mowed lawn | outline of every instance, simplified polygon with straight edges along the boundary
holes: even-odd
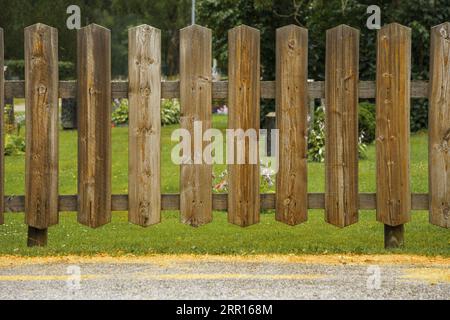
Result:
[[[163,219],[161,224],[145,228],[128,224],[126,212],[114,212],[112,223],[95,230],[79,225],[76,221],[76,213],[61,213],[60,225],[49,228],[49,243],[47,248],[26,248],[26,229],[23,213],[6,213],[5,225],[0,226],[0,254],[33,255],[54,255],[107,253],[112,255],[127,254],[177,253],[214,254],[254,254],[269,253],[273,254],[332,253],[385,253],[383,246],[383,225],[375,221],[375,211],[360,211],[360,223],[343,229],[339,229],[324,222],[324,210],[309,210],[309,222],[293,227],[276,222],[273,211],[262,212],[261,223],[244,229],[227,223],[226,212],[214,212],[214,221],[206,226],[194,228],[179,223],[179,211],[166,211],[162,213]],[[450,256],[450,231],[428,224],[428,213],[423,211],[413,211],[412,222],[406,225],[405,247],[394,252],[401,253]],[[76,194],[77,168],[77,131],[60,131],[60,194]],[[124,127],[112,129],[113,156],[112,169],[112,190],[114,194],[127,193],[128,129]],[[427,133],[422,133],[411,136],[411,175],[413,192],[428,192],[427,155]],[[162,132],[162,193],[177,193],[179,189],[179,167],[171,163],[170,154],[175,142],[171,142],[171,132],[178,126],[166,126]],[[6,178],[5,193],[11,195],[24,194],[24,156],[6,157]],[[368,150],[368,159],[360,162],[360,192],[375,192],[375,148],[371,145]],[[324,192],[324,164],[309,163],[308,192]],[[214,127],[225,130],[227,121],[226,116],[214,116]],[[220,173],[226,166],[215,166],[215,172]]]

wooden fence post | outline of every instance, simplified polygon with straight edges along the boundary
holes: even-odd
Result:
[[[411,30],[404,26],[394,23],[385,26],[378,32],[377,61],[377,90],[376,94],[377,114],[376,136],[377,158],[377,220],[385,224],[385,240],[390,238],[387,233],[399,237],[396,241],[385,241],[385,248],[392,248],[403,243],[403,228],[398,226],[410,221],[411,196],[409,170],[410,154],[410,84],[411,50]]]
[[[229,184],[228,207],[228,222],[244,227],[258,223],[260,218],[260,193],[259,158],[258,146],[255,140],[259,140],[260,116],[260,32],[256,29],[243,25],[229,31],[228,38],[229,61],[228,65],[229,81],[228,91],[229,119],[228,128],[234,131],[239,138],[235,139],[235,134],[227,134],[227,149]],[[246,139],[244,132],[248,133],[247,137],[252,136],[252,131],[247,132],[248,129],[255,130],[252,137]],[[242,156],[239,162],[238,156],[239,152]],[[235,145],[235,140],[242,142]],[[251,142],[257,146],[250,147]]]
[[[25,29],[25,69],[26,123],[26,179],[25,210],[26,222],[30,228],[28,246],[46,244],[47,227],[57,224],[59,219],[58,204],[58,123],[58,33],[57,29],[41,24],[36,24]]]
[[[4,181],[5,183],[4,174],[4,100],[5,102],[4,95],[4,41],[3,30],[4,29],[0,28],[0,225],[4,224]]]
[[[429,112],[429,183],[430,205],[430,223],[446,228],[450,228],[450,23],[448,22],[431,28],[430,79]]]
[[[308,91],[307,84],[308,62],[308,30],[292,25],[277,29],[276,56],[276,119],[279,132],[279,153],[278,158],[279,164],[276,187],[276,220],[291,225],[299,224],[307,220],[307,139]]]
[[[110,222],[111,218],[111,110],[112,106],[111,91],[111,43],[109,30],[94,24],[92,24],[79,30],[77,35],[78,49],[78,152],[78,221],[82,224],[95,228]]]
[[[160,112],[161,98],[161,30],[146,25],[142,25],[129,30],[129,183],[129,221],[144,227],[161,222],[160,160],[160,148],[161,116]]]
[[[325,87],[326,137],[325,141],[326,145],[325,158],[326,179],[325,210],[327,222],[339,227],[344,227],[358,222],[358,96],[359,74],[359,31],[346,25],[341,25],[327,31],[326,52],[326,72]]]
[[[193,161],[186,164],[181,164],[180,185],[180,204],[181,222],[193,226],[199,226],[212,221],[212,164],[204,163],[203,152],[208,143],[203,141],[203,133],[211,128],[212,114],[212,31],[196,24],[180,30],[180,80],[181,128],[188,130],[191,136],[191,154],[187,155]]]

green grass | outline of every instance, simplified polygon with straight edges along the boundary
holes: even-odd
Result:
[[[199,228],[193,228],[180,224],[177,210],[162,212],[163,220],[161,224],[147,228],[143,228],[127,223],[127,212],[114,212],[112,223],[95,230],[79,225],[76,221],[75,213],[61,213],[60,225],[49,228],[49,245],[45,248],[26,248],[25,242],[26,236],[23,214],[6,213],[6,224],[0,227],[0,254],[33,255],[54,255],[107,253],[113,255],[128,253],[138,254],[161,253],[189,253],[232,254],[275,253],[285,254],[320,253],[385,253],[383,246],[383,225],[375,221],[375,211],[361,211],[359,223],[342,230],[324,223],[323,210],[309,210],[309,222],[295,227],[290,227],[275,221],[273,211],[263,212],[261,223],[244,229],[227,223],[225,212],[214,212],[214,222]],[[450,234],[448,230],[433,226],[428,223],[428,212],[414,210],[411,223],[406,224],[405,247],[394,252],[399,253],[450,256]],[[76,194],[77,131],[60,131],[60,194]],[[112,135],[113,150],[112,173],[113,194],[127,193],[128,128],[113,128]],[[413,192],[427,192],[427,133],[422,133],[411,136],[411,175]],[[177,193],[179,189],[179,167],[171,163],[170,156],[171,147],[176,144],[170,140],[171,131],[178,126],[166,126],[162,132],[162,193]],[[24,194],[24,156],[6,157],[6,194]],[[360,192],[375,192],[375,146],[369,146],[367,160],[360,161]],[[309,163],[309,192],[324,192],[324,164]],[[214,116],[214,127],[224,130],[227,123],[226,116]],[[215,166],[215,173],[225,169],[225,165]]]

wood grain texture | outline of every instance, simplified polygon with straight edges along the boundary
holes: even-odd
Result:
[[[4,29],[0,28],[0,225],[4,224],[4,213],[5,209],[4,204],[4,185],[5,181],[4,160],[4,100],[5,102],[4,87],[5,83],[4,82],[4,39],[3,30]]]
[[[18,80],[7,80],[5,83],[5,97],[9,98],[13,97],[18,98],[24,98],[24,81]],[[165,99],[180,98],[180,85],[179,81],[161,81],[161,97]],[[411,98],[428,98],[428,82],[423,80],[413,80],[411,83]],[[375,81],[359,81],[359,97],[363,99],[376,98],[376,86]],[[60,81],[59,88],[59,94],[60,98],[72,98],[76,97],[77,85],[76,81]],[[308,96],[312,99],[320,99],[325,98],[325,81],[308,82]],[[111,82],[112,98],[128,98],[128,81],[115,80]],[[212,83],[212,99],[227,99],[228,95],[228,81],[216,81]],[[275,99],[276,93],[276,81],[260,81],[261,95],[261,99]]]
[[[276,78],[277,88],[276,101],[277,127],[279,131],[279,165],[276,183],[276,220],[291,225],[297,225],[307,220],[307,133],[308,99],[307,83],[308,65],[308,30],[292,25],[277,30],[276,37]]]
[[[228,73],[229,79],[228,96],[229,112],[228,129],[241,129],[245,132],[249,129],[257,130],[255,135],[259,136],[260,118],[260,31],[247,26],[239,26],[229,31],[228,36]],[[228,165],[229,188],[228,207],[228,222],[244,227],[259,223],[260,216],[259,190],[260,186],[259,167],[259,157],[258,148],[250,155],[249,138],[244,138],[245,144],[244,151],[244,164],[237,164],[237,152],[234,153],[233,164]],[[256,163],[251,165],[250,160],[256,157]],[[231,158],[230,151],[227,147],[227,156]],[[227,144],[231,143],[231,139],[227,136]],[[237,147],[232,147],[237,151]],[[234,142],[238,140],[233,138]]]
[[[5,208],[6,212],[20,213],[24,211],[25,203],[25,197],[22,195],[16,195],[12,196],[6,195],[4,198]],[[161,210],[180,210],[180,194],[161,194]],[[59,212],[69,212],[77,210],[77,195],[59,195]],[[359,193],[359,210],[372,210],[376,209],[376,193]],[[412,210],[429,210],[429,198],[428,194],[411,194],[411,202]],[[112,195],[111,202],[112,211],[128,211],[128,195],[121,194]],[[325,203],[325,193],[308,193],[308,209],[324,209]],[[213,210],[227,210],[228,206],[228,194],[213,194],[212,200]],[[275,202],[276,194],[272,193],[268,194],[260,194],[260,208],[263,210],[270,210],[275,209]]]
[[[377,108],[376,144],[377,162],[377,220],[391,226],[396,226],[410,221],[411,199],[409,170],[410,152],[410,79],[411,57],[411,30],[401,25],[394,23],[384,26],[378,33],[377,66],[377,96],[376,100]]]
[[[181,222],[193,226],[199,226],[212,221],[212,165],[204,162],[203,155],[203,150],[210,143],[203,140],[203,133],[211,128],[212,114],[212,73],[212,30],[196,25],[192,25],[180,31],[180,92],[181,116],[180,121],[182,129],[186,129],[191,135],[191,154],[182,156],[189,156],[191,163],[181,164],[180,185],[180,206]]]
[[[90,25],[78,31],[78,142],[78,221],[82,224],[95,228],[110,222],[111,218],[111,84],[111,43],[109,30],[97,25]]]
[[[446,228],[450,228],[450,24],[448,22],[431,28],[430,78],[429,117],[429,163],[430,223]]]
[[[161,119],[161,31],[147,25],[143,25],[129,30],[129,167],[129,221],[140,226],[147,226],[159,223],[161,219],[160,162],[161,153],[160,149]]]
[[[26,186],[25,221],[31,227],[39,229],[45,229],[58,223],[58,150],[59,146],[58,139],[59,130],[58,117],[58,33],[57,29],[41,24],[36,24],[25,29],[25,50],[26,112],[26,155],[25,160]]]
[[[327,31],[326,39],[326,85],[325,130],[326,134],[325,141],[325,185],[326,189],[325,220],[329,223],[339,227],[345,227],[358,221],[358,93],[359,71],[359,31],[346,25],[341,25]]]

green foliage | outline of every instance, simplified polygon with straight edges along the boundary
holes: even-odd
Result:
[[[414,132],[420,131],[420,130],[428,128],[428,100],[424,99],[415,99],[413,100],[412,101],[411,108],[410,121],[411,131]]]
[[[115,125],[119,125],[128,124],[128,115],[129,113],[128,100],[124,99],[123,98],[120,102],[119,106],[113,111],[112,116],[112,120]]]
[[[161,124],[164,125],[178,124],[180,120],[180,104],[178,99],[163,99],[161,107]]]
[[[308,157],[309,161],[316,162],[323,162],[325,159],[325,115],[324,108],[321,106],[315,110],[314,117],[314,122],[310,128],[308,138]],[[358,147],[358,151],[359,159],[367,159],[367,146],[364,142],[362,133],[361,135],[360,133]]]
[[[316,162],[323,162],[325,157],[325,115],[323,107],[318,107],[314,113],[314,121],[309,131],[308,140],[308,157],[309,161]]]
[[[375,140],[376,128],[376,109],[375,105],[367,102],[359,103],[359,110],[358,114],[359,122],[359,134],[361,138],[363,143],[371,143]]]
[[[180,105],[178,99],[163,99],[161,105],[161,123],[164,127],[164,125],[178,124],[180,119]],[[122,99],[118,107],[113,111],[112,116],[112,120],[115,125],[123,125],[128,124],[129,107],[127,99]]]
[[[4,154],[7,156],[22,155],[25,151],[25,140],[23,136],[12,134],[6,134],[5,137],[5,145]]]

